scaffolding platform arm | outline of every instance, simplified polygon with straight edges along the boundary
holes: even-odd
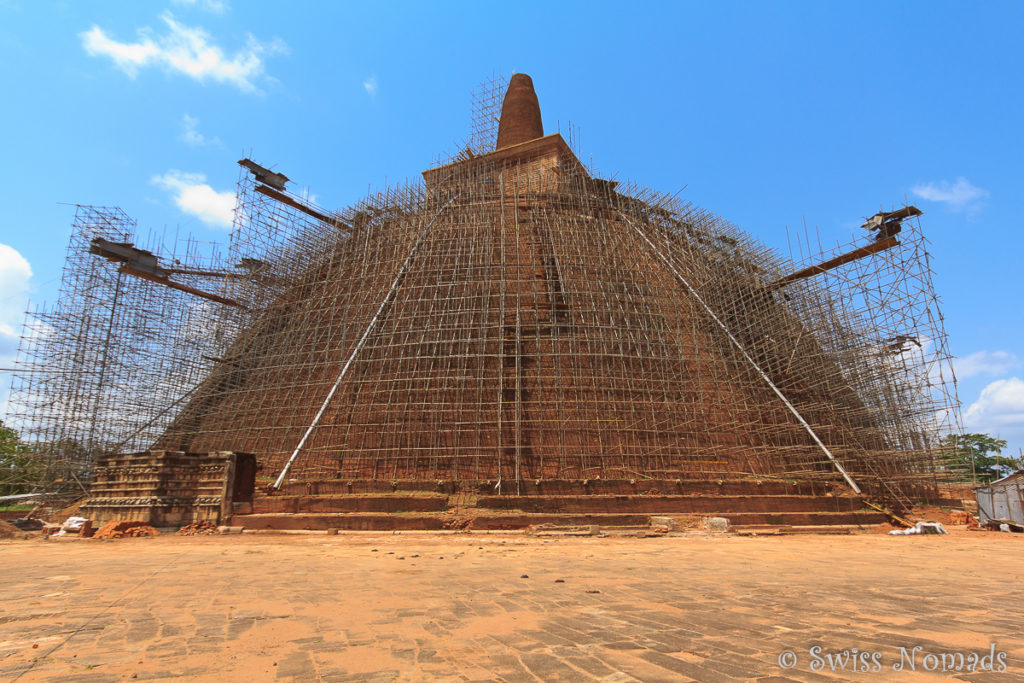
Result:
[[[169,270],[162,267],[152,252],[134,247],[130,242],[113,242],[97,236],[91,240],[88,253],[100,256],[114,262],[122,263],[119,272],[144,279],[203,298],[242,309],[247,308],[237,301],[208,292],[171,280],[170,275],[181,270]]]
[[[823,273],[845,264],[888,249],[897,246],[899,243],[893,236],[880,241],[875,241],[829,260],[822,263],[810,266],[790,274],[771,283],[767,288],[775,289],[797,281]]]
[[[272,171],[258,164],[247,158],[238,161],[237,163],[251,172],[255,179],[259,182],[281,191],[285,191],[286,183],[291,181],[286,175]]]
[[[902,222],[908,218],[923,215],[920,210],[911,205],[891,212],[880,212],[867,219],[860,227],[870,231],[877,231],[873,242],[815,265],[807,267],[783,277],[768,285],[768,289],[775,289],[796,281],[815,276],[856,260],[887,250],[900,244],[896,237],[902,228]]]
[[[864,222],[861,227],[869,231],[877,231],[875,237],[876,241],[881,241],[893,238],[901,231],[903,221],[909,218],[922,215],[922,211],[914,206],[910,205],[891,212],[880,212],[873,215]]]
[[[171,273],[160,266],[156,257],[152,252],[138,248],[127,242],[113,242],[96,236],[90,243],[89,253],[100,256],[114,262],[120,262],[129,266],[135,271],[159,278],[167,278]]]

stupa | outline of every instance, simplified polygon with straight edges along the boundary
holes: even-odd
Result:
[[[588,513],[646,511],[637,501],[609,509],[602,496],[719,496],[719,503],[663,503],[656,511],[753,512],[764,514],[819,510],[827,494],[826,512],[856,512],[863,495],[895,505],[917,496],[935,474],[927,360],[907,363],[922,347],[920,330],[904,330],[911,307],[889,300],[906,312],[873,327],[876,305],[827,278],[916,245],[902,222],[920,213],[911,207],[874,216],[875,239],[851,252],[797,268],[722,219],[668,197],[594,176],[559,133],[546,134],[532,78],[516,73],[507,86],[493,150],[467,150],[423,173],[423,183],[377,195],[344,212],[330,213],[285,190],[288,179],[246,159],[231,252],[245,274],[227,278],[215,297],[221,317],[207,326],[220,345],[199,379],[167,412],[149,450],[189,453],[252,453],[259,468],[256,513],[358,512],[326,497],[403,491],[470,492],[506,500],[490,507]],[[755,496],[752,505],[722,502],[731,495]],[[377,504],[381,511],[410,508],[407,502]],[[800,494],[815,497],[811,508],[791,500]]]

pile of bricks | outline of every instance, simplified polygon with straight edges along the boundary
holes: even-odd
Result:
[[[974,516],[966,512],[960,511],[952,511],[950,514],[950,524],[955,525],[967,525],[971,527],[977,527],[978,523]]]
[[[102,527],[94,534],[93,538],[100,539],[116,539],[128,537],[137,537],[156,536],[160,533],[145,522],[139,521],[128,521],[122,520],[109,522]]]
[[[208,521],[199,521],[185,525],[178,530],[178,534],[188,536],[197,535],[217,534],[218,528],[214,522]]]

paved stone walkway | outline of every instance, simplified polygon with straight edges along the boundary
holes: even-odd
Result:
[[[113,541],[0,541],[0,678],[7,680],[108,681],[181,678],[204,681],[322,680],[327,681],[519,681],[938,680],[1024,680],[1024,536],[963,532],[945,537],[898,538],[885,536],[746,538],[710,536],[640,539],[604,538],[540,538],[517,535],[397,535],[164,537]],[[974,654],[1005,672],[941,671],[943,652],[950,668]],[[858,654],[833,674],[828,660],[854,648]],[[903,658],[900,647],[914,657],[916,672],[892,670]],[[795,657],[795,667],[782,668],[779,655],[788,649]]]

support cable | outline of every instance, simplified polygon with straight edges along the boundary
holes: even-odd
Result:
[[[731,342],[774,392],[803,427],[822,451],[834,465],[854,492],[858,494],[862,493],[860,488],[795,407],[749,354],[735,337],[696,291],[648,236],[619,211],[620,217],[641,236],[668,267],[675,276],[684,286],[690,294],[723,331]]]
[[[289,473],[295,461],[312,433],[318,425],[328,406],[353,363],[355,358],[376,326],[383,312],[392,300],[423,240],[430,228],[438,218],[460,195],[456,195],[441,208],[426,225],[417,238],[394,280],[387,294],[361,336],[340,372],[334,384],[322,404],[316,415],[291,455],[271,489],[279,490]]]

